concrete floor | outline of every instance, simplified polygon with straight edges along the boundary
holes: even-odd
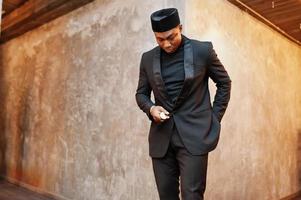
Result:
[[[54,198],[50,198],[34,192],[22,187],[19,187],[4,180],[0,180],[0,200],[55,200]],[[301,196],[297,197],[284,199],[287,200],[301,200]]]
[[[14,185],[3,180],[0,180],[0,200],[55,200],[52,198],[46,197],[40,194],[38,194],[36,193],[21,187]]]

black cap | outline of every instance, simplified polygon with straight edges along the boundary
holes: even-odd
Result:
[[[164,32],[176,27],[176,26],[180,24],[180,20],[178,12],[179,11],[175,8],[168,8],[166,9],[162,9],[155,12],[151,14],[151,18],[152,30],[155,32]]]

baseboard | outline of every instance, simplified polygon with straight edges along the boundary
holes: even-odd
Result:
[[[38,188],[23,182],[13,178],[1,175],[0,174],[0,178],[1,178],[12,184],[25,188],[29,190],[40,194],[47,197],[52,198],[56,200],[72,200],[67,198],[44,190],[40,188]]]
[[[301,190],[297,191],[297,192],[286,197],[279,199],[282,200],[293,200],[298,197],[301,197]]]

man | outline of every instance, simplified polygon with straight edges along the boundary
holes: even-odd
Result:
[[[152,27],[158,46],[147,52],[143,53],[141,60],[140,67],[139,81],[136,93],[136,100],[139,107],[147,114],[148,118],[152,121],[149,133],[149,153],[152,158],[153,168],[158,192],[161,200],[179,200],[179,176],[181,185],[181,195],[183,200],[198,200],[203,199],[206,183],[208,152],[214,150],[218,142],[220,131],[220,123],[228,104],[230,97],[231,81],[224,67],[217,57],[211,42],[202,42],[190,39],[181,34],[182,28],[177,9],[173,8],[169,8],[154,12],[151,16]],[[208,82],[209,76],[216,84],[217,89],[212,107],[210,97],[208,87]],[[153,91],[155,102],[154,104],[150,98],[151,91]]]

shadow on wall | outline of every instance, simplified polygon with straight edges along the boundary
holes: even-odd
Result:
[[[0,101],[1,99],[0,106],[0,175],[3,176],[6,174],[6,150],[7,145],[6,143],[6,139],[5,128],[6,130],[5,123],[5,99],[6,95],[5,94],[5,90],[4,71],[4,65],[3,60],[2,49],[0,46]]]
[[[18,180],[22,180],[23,174],[23,165],[25,146],[25,136],[29,129],[29,118],[28,118],[30,85],[26,83],[29,74],[25,74],[22,78],[17,79],[17,84],[9,85],[8,78],[6,72],[6,60],[3,55],[3,50],[0,46],[0,97],[1,101],[0,108],[0,132],[1,130],[0,139],[0,175],[3,177],[11,177]],[[7,162],[14,163],[14,166],[9,166]],[[7,159],[7,152],[8,150],[11,156]],[[8,141],[12,142],[12,146],[8,144]],[[10,146],[14,149],[8,149],[8,146]],[[23,70],[27,71],[25,66]],[[13,168],[8,170],[8,167]]]
[[[16,89],[19,91],[16,93],[21,95],[19,96],[14,95],[14,97],[9,100],[9,91],[12,91],[11,85],[7,84],[5,67],[6,63],[6,58],[5,60],[3,54],[3,50],[0,46],[0,112],[0,175],[5,178],[5,177],[9,176],[15,179],[20,180],[22,179],[23,168],[22,163],[24,155],[24,143],[25,138],[24,136],[28,119],[26,118],[27,102],[28,104],[27,98],[23,98],[28,96],[28,88],[24,87],[24,85],[22,81],[18,84]],[[10,158],[8,160],[7,156],[8,146],[8,141],[13,142],[13,147]],[[14,169],[8,170],[8,162],[16,163]],[[8,105],[10,105],[11,110],[8,110]],[[10,170],[14,174],[8,174]]]
[[[287,197],[280,200],[300,200],[301,198],[301,127],[299,130],[298,128],[297,135],[298,138],[296,139],[298,140],[297,153],[296,155],[298,156],[297,158],[297,162],[298,178],[298,186],[299,190],[295,193],[291,195],[290,195]]]
[[[297,159],[297,169],[299,170],[298,173],[298,178],[299,188],[301,188],[301,127],[298,131],[298,147],[297,152],[298,150],[297,154],[298,158]],[[299,196],[301,199],[301,189],[299,189]]]

